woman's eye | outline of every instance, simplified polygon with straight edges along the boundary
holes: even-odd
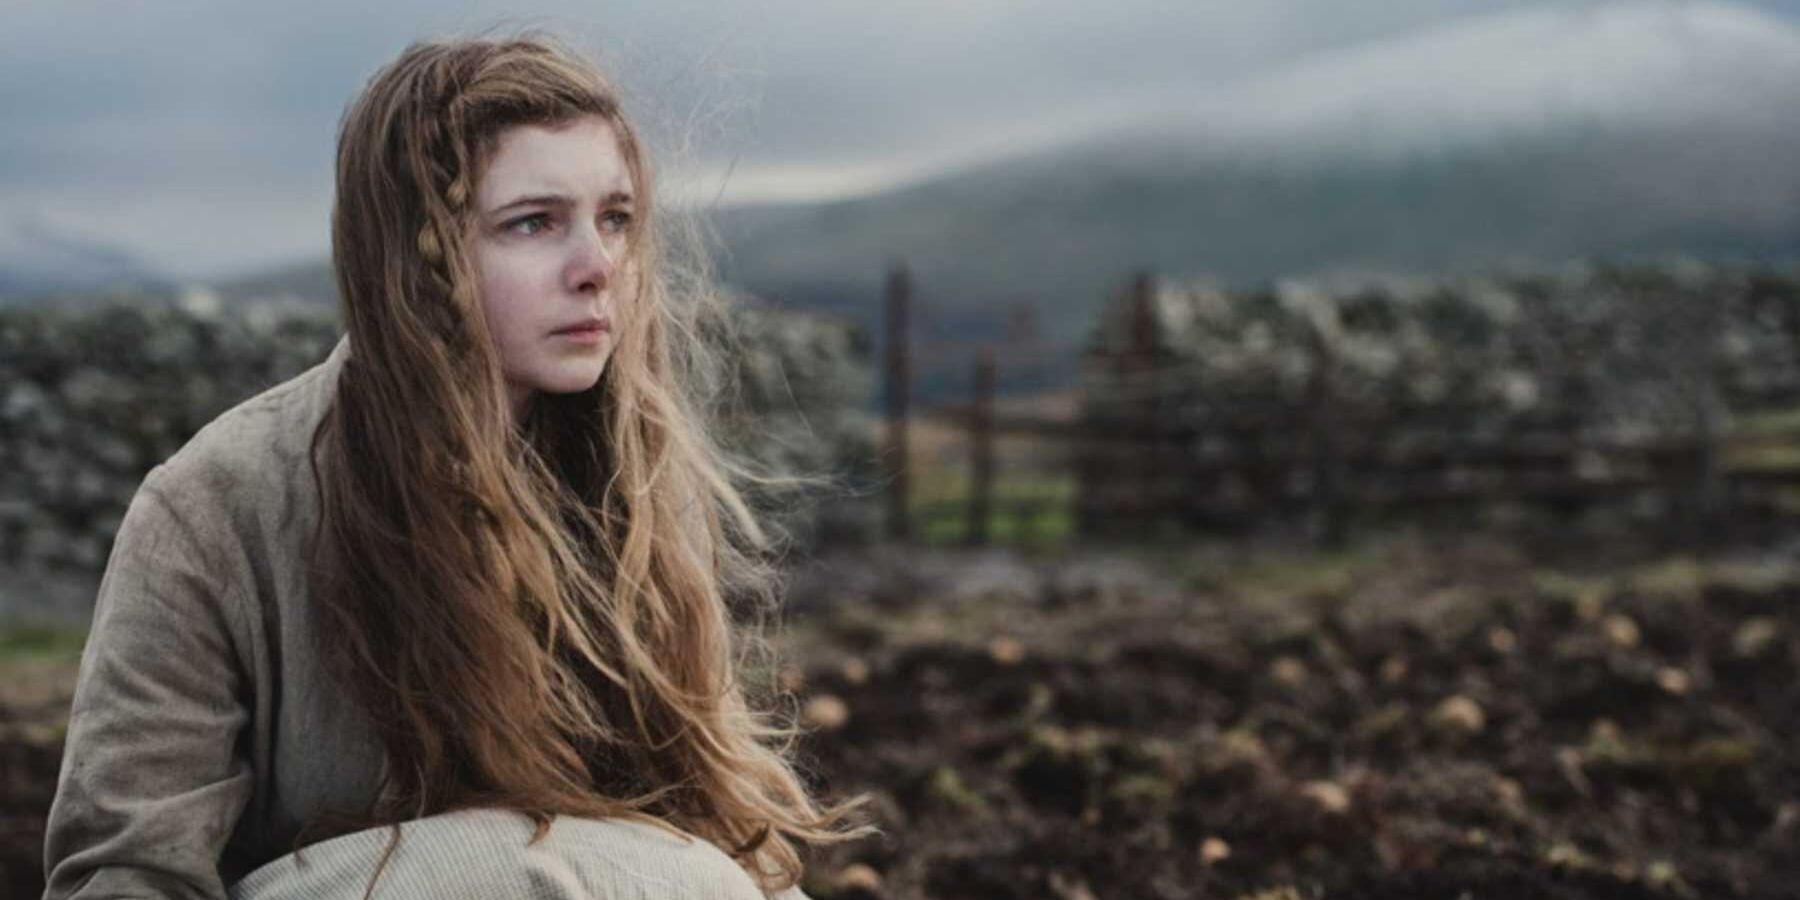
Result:
[[[622,210],[610,210],[601,216],[602,229],[610,233],[617,233],[627,231],[633,218],[630,212]]]
[[[548,228],[550,224],[549,215],[542,213],[537,213],[513,220],[505,225],[506,230],[513,233],[527,236],[536,234]]]

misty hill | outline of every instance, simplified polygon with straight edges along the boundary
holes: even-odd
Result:
[[[998,327],[1010,302],[1031,302],[1050,338],[1077,338],[1104,299],[1134,268],[1241,283],[1288,275],[1359,270],[1426,271],[1538,264],[1582,257],[1637,258],[1676,255],[1750,260],[1800,257],[1800,124],[1780,112],[1800,105],[1800,29],[1734,6],[1641,4],[1574,11],[1536,11],[1487,18],[1335,55],[1186,102],[1145,121],[1072,145],[986,163],[879,195],[813,205],[727,209],[718,214],[727,275],[755,291],[856,312],[873,326],[884,264],[906,259],[929,315],[939,328]]]
[[[1100,153],[1058,155],[969,172],[892,194],[803,208],[726,210],[720,216],[728,276],[754,291],[775,294],[801,304],[863,310],[872,323],[885,260],[905,259],[921,296],[939,320],[1000,322],[1008,302],[1031,302],[1052,334],[1071,338],[1089,323],[1104,295],[1140,266],[1174,276],[1205,276],[1236,284],[1287,275],[1355,269],[1431,271],[1537,263],[1583,257],[1627,258],[1678,255],[1763,260],[1800,254],[1800,192],[1781,186],[1794,201],[1785,213],[1761,211],[1752,196],[1726,197],[1747,178],[1768,176],[1732,167],[1734,149],[1679,135],[1594,130],[1407,160],[1328,163],[1302,169],[1237,158],[1189,168],[1142,166]],[[1787,147],[1788,159],[1800,159],[1800,142]]]
[[[165,292],[171,289],[171,282],[147,263],[119,247],[62,232],[49,223],[33,217],[12,217],[0,221],[0,306],[45,296],[84,295],[106,292],[150,291]]]
[[[221,282],[215,288],[223,298],[295,298],[314,301],[323,304],[335,304],[337,291],[334,277],[329,262],[314,262],[293,264],[250,273]]]

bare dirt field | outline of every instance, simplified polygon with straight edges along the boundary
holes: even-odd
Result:
[[[1553,563],[1500,543],[1411,537],[1326,555],[1225,548],[1022,556],[1001,552],[867,550],[821,559],[794,576],[779,679],[812,732],[801,747],[810,772],[833,796],[868,793],[868,814],[884,835],[817,855],[805,887],[816,898],[1516,898],[1800,897],[1800,567],[1780,553],[1603,561],[1568,552]],[[53,787],[72,664],[49,652],[6,663],[0,703],[0,893],[25,898],[40,892],[41,824]]]
[[[1800,886],[1800,678],[1796,678],[1800,582],[1773,558],[1707,564],[1683,557],[1592,567],[1542,568],[1510,548],[1475,542],[1432,546],[1414,539],[1330,557],[1242,556],[1232,552],[1029,562],[994,556],[892,557],[808,600],[798,584],[792,641],[800,671],[788,673],[819,731],[808,749],[833,791],[868,791],[884,838],[832,853],[815,879],[817,897],[1104,898],[1794,897]]]

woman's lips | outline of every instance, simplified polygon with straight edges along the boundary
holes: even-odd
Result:
[[[553,335],[567,338],[579,342],[598,342],[602,335],[609,333],[611,329],[610,319],[599,319],[586,321],[556,330]]]

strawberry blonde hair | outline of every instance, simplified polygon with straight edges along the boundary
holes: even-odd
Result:
[[[768,611],[775,593],[767,537],[738,487],[745,472],[711,441],[688,377],[706,366],[707,345],[692,330],[697,303],[717,294],[703,277],[685,279],[665,264],[647,160],[612,88],[589,62],[545,37],[527,37],[418,43],[373,77],[341,123],[332,227],[333,262],[351,347],[332,408],[313,438],[323,513],[315,543],[321,600],[334,626],[328,651],[376,727],[389,762],[365,823],[391,823],[469,807],[509,807],[532,818],[541,837],[556,815],[641,818],[706,839],[728,852],[768,891],[796,884],[802,870],[797,845],[840,842],[865,831],[847,823],[851,804],[822,808],[790,763],[793,730],[752,709],[741,675],[755,638],[745,621]],[[592,115],[610,123],[632,178],[637,206],[614,315],[615,347],[599,383],[586,392],[539,396],[526,423],[515,423],[484,318],[470,250],[476,186],[501,134],[523,124],[552,126]]]

